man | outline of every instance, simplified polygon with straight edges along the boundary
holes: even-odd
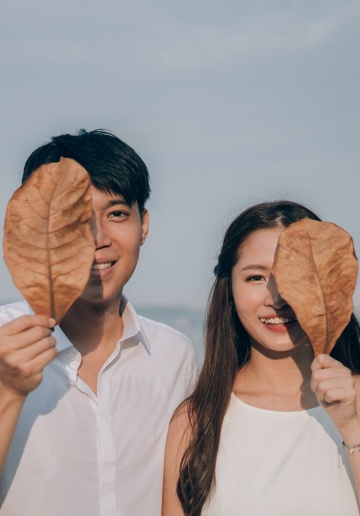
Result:
[[[25,164],[24,182],[41,164],[58,161],[62,156],[74,159],[88,171],[92,182],[93,212],[92,224],[96,248],[89,281],[84,291],[52,333],[55,321],[44,316],[34,315],[25,301],[0,307],[0,467],[0,514],[6,516],[72,516],[160,516],[164,449],[168,424],[174,409],[185,397],[194,378],[196,368],[191,344],[187,338],[167,326],[138,316],[123,294],[123,288],[135,270],[140,248],[148,235],[149,217],[145,205],[150,193],[148,171],[142,160],[130,147],[110,133],[100,130],[89,132],[82,130],[76,135],[61,135],[34,151]]]

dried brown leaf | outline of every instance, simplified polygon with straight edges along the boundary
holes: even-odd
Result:
[[[90,188],[90,179],[85,169],[72,159],[61,158],[60,162],[43,165],[31,175],[29,179],[15,192],[8,204],[5,222],[3,247],[4,251],[4,258],[15,284],[36,314],[51,316],[59,323],[74,301],[80,296],[88,281],[94,256],[94,240],[90,227],[90,221],[92,214],[92,198]]]
[[[335,224],[307,219],[292,224],[281,233],[272,271],[276,280],[279,292],[295,312],[300,325],[307,334],[311,342],[316,356],[321,353],[330,353],[337,340],[348,323],[352,312],[352,297],[356,284],[358,265],[351,236]]]

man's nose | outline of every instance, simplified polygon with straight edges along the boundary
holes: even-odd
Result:
[[[94,238],[96,249],[97,249],[111,245],[111,239],[108,233],[106,228],[106,224],[94,215],[93,216],[90,223],[91,228]]]

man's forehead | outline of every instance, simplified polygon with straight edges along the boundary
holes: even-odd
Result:
[[[96,206],[104,208],[119,205],[121,205],[130,207],[137,203],[131,204],[126,200],[122,194],[110,191],[103,191],[96,188],[92,184],[91,190],[93,206]]]
[[[93,186],[91,186],[91,192],[93,200],[93,201],[100,202],[106,204],[113,204],[120,203],[126,204],[126,201],[123,195],[115,192],[111,192],[103,191],[98,189]]]

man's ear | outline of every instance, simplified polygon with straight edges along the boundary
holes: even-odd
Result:
[[[140,245],[143,245],[147,237],[149,229],[149,215],[148,210],[144,208],[141,213],[141,236]]]

